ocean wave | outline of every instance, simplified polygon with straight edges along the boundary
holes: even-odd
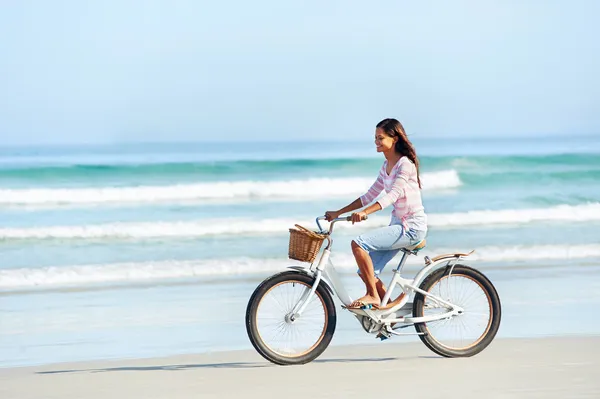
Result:
[[[78,188],[41,188],[19,189],[0,189],[0,206],[25,206],[38,205],[42,206],[55,205],[92,205],[116,203],[156,203],[190,201],[231,200],[270,199],[289,199],[300,200],[315,198],[361,194],[369,188],[375,178],[312,178],[310,179],[283,181],[229,181],[157,186]],[[423,190],[436,190],[459,187],[461,182],[455,169],[422,174]]]
[[[89,153],[76,155],[44,156],[0,156],[0,177],[7,178],[34,179],[86,178],[91,175],[95,177],[108,176],[180,175],[193,174],[218,175],[244,173],[249,170],[256,173],[284,170],[306,169],[319,170],[343,169],[356,170],[367,168],[378,168],[383,160],[374,154],[361,151],[346,153],[336,151],[332,154],[294,153],[290,159],[280,151],[269,152],[268,156],[257,154],[252,155],[247,152],[222,154],[214,158],[215,152],[206,152],[199,154],[164,153],[138,154],[131,153],[106,155]],[[558,165],[562,168],[592,169],[597,170],[600,165],[600,158],[594,153],[564,153],[566,154],[526,155],[444,155],[433,156],[423,155],[419,157],[422,166],[435,168],[439,170],[457,168],[461,170],[475,169],[484,171],[489,169],[511,171],[516,169],[520,171],[552,169]]]
[[[75,163],[64,162],[60,163],[44,162],[40,165],[30,165],[11,162],[4,158],[0,158],[0,177],[40,180],[39,179],[85,178],[91,175],[97,178],[107,176],[113,177],[134,176],[177,176],[194,175],[215,176],[270,172],[275,171],[292,171],[300,169],[324,170],[341,168],[355,170],[365,168],[370,168],[375,171],[381,166],[381,158],[366,158],[355,156],[351,158],[318,158],[261,159],[249,160],[230,159],[211,161],[186,161],[184,156],[170,155],[157,157],[141,157],[129,156],[119,161],[98,163],[96,159],[80,159]]]
[[[315,227],[314,219],[277,218],[273,219],[228,218],[188,221],[125,223],[111,223],[91,225],[57,226],[17,228],[0,228],[0,240],[49,239],[145,239],[175,237],[197,237],[227,235],[231,236],[242,235],[263,235],[287,233],[288,229],[297,223],[307,227]],[[513,209],[432,214],[428,215],[428,227],[433,228],[456,228],[495,225],[519,225],[540,222],[553,222],[560,221],[571,222],[600,221],[600,203],[573,206],[563,205],[548,208],[532,209]],[[389,223],[388,217],[374,215],[367,221],[354,226],[348,223],[337,223],[336,229],[352,229],[357,230],[384,226]],[[323,221],[323,226],[327,227],[327,223]]]
[[[483,210],[429,215],[429,226],[442,227],[471,226],[484,225],[511,224],[526,224],[536,222],[549,222],[556,221],[573,222],[596,221],[600,220],[600,203],[588,203],[590,204],[572,205],[561,205],[545,208],[514,209],[498,210]]]
[[[88,265],[80,265],[34,268],[24,268],[0,270],[0,290],[19,290],[37,288],[50,288],[60,286],[77,286],[104,283],[143,283],[147,281],[161,281],[171,279],[181,279],[198,278],[214,276],[245,275],[272,273],[300,263],[292,260],[271,258],[263,259],[240,258],[238,259],[187,260],[177,261],[140,262]],[[508,261],[530,261],[548,259],[581,259],[600,256],[600,244],[591,244],[560,247],[548,245],[505,247],[479,247],[474,254],[469,257],[469,261],[485,261],[489,262]],[[340,254],[331,256],[337,270],[344,271],[356,270],[356,266],[351,255]],[[448,249],[441,249],[434,252],[425,249],[421,254],[432,256],[436,254],[454,252]],[[423,262],[421,257],[409,257],[408,265],[419,265]]]

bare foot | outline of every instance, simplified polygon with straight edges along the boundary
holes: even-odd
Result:
[[[359,308],[364,305],[372,305],[375,307],[379,307],[379,305],[381,301],[379,297],[372,296],[368,295],[366,295],[361,298],[358,299],[351,303],[348,307],[353,308]]]

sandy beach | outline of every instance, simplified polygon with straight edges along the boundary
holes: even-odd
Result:
[[[387,388],[392,395],[428,397],[475,398],[600,398],[600,336],[572,336],[525,339],[498,339],[478,356],[462,359],[446,359],[436,356],[419,343],[366,345],[330,347],[319,359],[307,365],[283,367],[271,365],[252,351],[235,351],[159,358],[53,364],[44,366],[0,369],[0,395],[2,399],[65,398],[235,398],[365,398],[383,395]]]

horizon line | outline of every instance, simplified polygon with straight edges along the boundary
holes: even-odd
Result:
[[[362,140],[357,138],[345,139],[323,139],[319,138],[299,139],[278,139],[258,138],[253,140],[245,138],[238,140],[230,140],[200,139],[196,140],[190,139],[180,139],[170,140],[166,139],[146,140],[123,140],[76,142],[44,142],[16,143],[12,144],[0,143],[0,149],[10,149],[32,147],[75,147],[79,146],[86,147],[125,145],[144,145],[179,144],[183,145],[188,144],[224,144],[241,143],[245,144],[254,143],[260,144],[269,143],[278,143],[282,144],[291,143],[360,143],[371,140],[369,139]],[[510,135],[495,136],[451,135],[452,136],[408,134],[409,139],[414,140],[463,140],[486,141],[508,140],[515,139],[532,139],[555,138],[563,137],[567,139],[576,138],[600,138],[600,133],[583,133],[573,134],[561,133]]]

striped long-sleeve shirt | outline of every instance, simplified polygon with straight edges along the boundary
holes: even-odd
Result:
[[[376,180],[365,194],[360,197],[363,206],[368,205],[380,195],[384,191],[386,192],[377,201],[383,209],[393,204],[393,213],[398,219],[402,220],[406,227],[413,228],[417,230],[427,230],[427,219],[422,202],[420,189],[418,184],[416,167],[413,162],[404,155],[393,167],[389,175],[387,173],[387,160],[385,160]]]

